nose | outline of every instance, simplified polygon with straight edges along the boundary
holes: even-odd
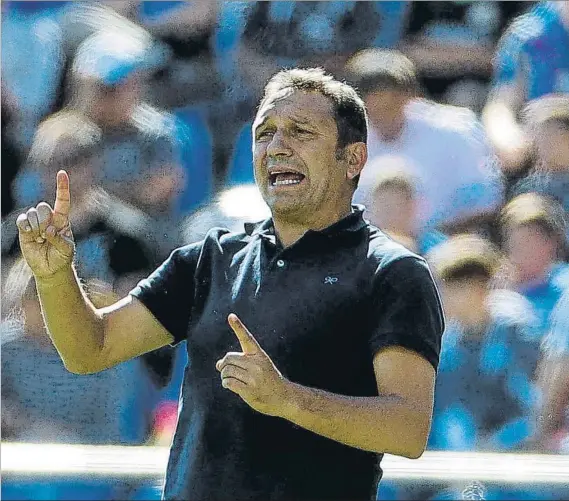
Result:
[[[289,145],[285,136],[282,131],[276,131],[272,137],[267,147],[266,153],[267,157],[271,158],[288,157],[292,155],[292,151]]]

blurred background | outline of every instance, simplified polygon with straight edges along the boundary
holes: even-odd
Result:
[[[497,462],[511,480],[479,480],[465,462],[460,475],[439,480],[385,476],[379,495],[381,499],[568,499],[569,469],[532,483],[527,472],[547,471],[546,455],[560,457],[569,453],[569,236],[566,219],[569,208],[569,2],[432,1],[412,2],[259,2],[115,0],[102,2],[2,1],[2,124],[2,215],[1,428],[3,448],[11,443],[146,446],[168,447],[176,424],[179,390],[186,361],[185,345],[162,349],[93,376],[68,374],[44,330],[32,276],[19,254],[15,221],[18,214],[42,200],[54,200],[56,171],[64,167],[71,177],[72,224],[77,244],[77,268],[91,299],[98,307],[114,302],[160,264],[174,247],[200,240],[212,226],[241,230],[243,222],[264,219],[269,214],[254,185],[250,125],[267,78],[282,67],[320,66],[358,87],[367,105],[370,119],[369,158],[353,201],[366,205],[366,217],[394,238],[428,259],[441,288],[448,323],[443,342],[429,452],[504,454],[517,454],[526,462]],[[56,449],[41,450],[57,472],[34,473],[4,469],[10,458],[3,454],[2,499],[159,499],[161,478],[134,470],[117,478],[110,464],[107,472],[94,476],[64,468],[72,454]],[[41,449],[25,449],[30,465]]]

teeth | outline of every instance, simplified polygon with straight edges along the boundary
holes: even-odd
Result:
[[[280,181],[275,181],[274,186],[287,185],[298,184],[302,181],[298,180],[278,180]]]

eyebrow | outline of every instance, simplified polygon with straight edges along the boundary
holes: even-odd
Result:
[[[292,116],[291,119],[296,122],[302,124],[313,124],[313,122],[308,118],[306,118],[298,116]]]
[[[313,127],[317,127],[319,122],[315,122],[308,118],[297,116],[291,116],[290,119],[294,122],[298,124],[307,125],[309,125]],[[270,118],[270,117],[266,116],[263,120],[256,125],[255,130],[259,129],[265,126],[268,120],[269,122]]]

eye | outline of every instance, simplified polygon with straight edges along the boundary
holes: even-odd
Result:
[[[274,131],[265,129],[261,131],[256,134],[256,140],[260,140],[269,139],[274,135]]]
[[[307,135],[311,135],[313,134],[312,131],[302,127],[295,126],[294,128],[294,132],[298,134]]]

